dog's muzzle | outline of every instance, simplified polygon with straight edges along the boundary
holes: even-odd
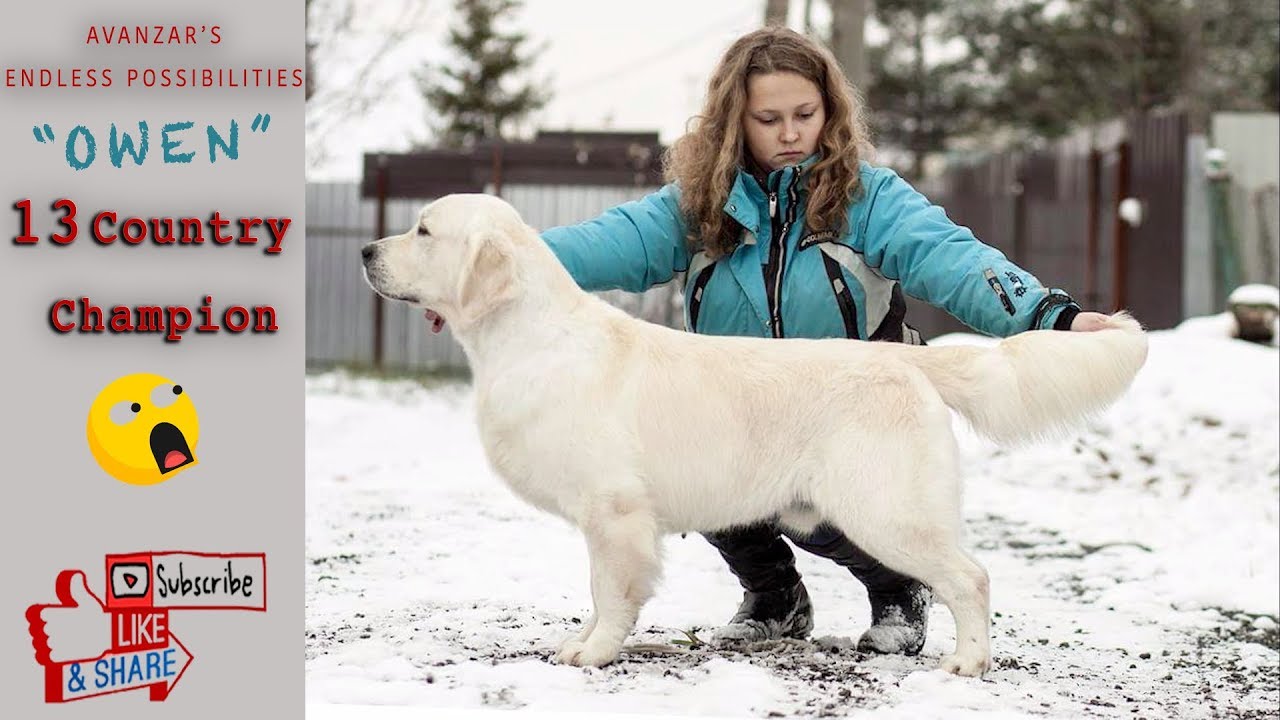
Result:
[[[386,270],[383,263],[379,262],[379,255],[376,241],[364,245],[361,250],[363,273],[366,282],[375,293],[390,300],[395,300],[418,304],[419,300],[416,295],[389,292],[387,286]]]
[[[382,295],[381,288],[381,276],[380,267],[377,261],[377,249],[372,242],[361,247],[360,251],[362,260],[363,273],[366,281],[374,291]]]

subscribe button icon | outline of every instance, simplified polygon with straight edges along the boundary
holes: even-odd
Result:
[[[108,592],[106,605],[109,610],[146,608],[163,609],[225,609],[266,611],[266,574],[265,553],[152,552],[106,556],[106,565]]]

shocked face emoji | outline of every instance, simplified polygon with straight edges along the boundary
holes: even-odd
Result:
[[[182,387],[163,377],[153,374],[139,373],[118,378],[101,391],[90,408],[87,424],[87,438],[91,452],[103,470],[120,481],[137,485],[148,485],[163,482],[197,462],[193,451],[198,441],[199,423],[194,405]]]

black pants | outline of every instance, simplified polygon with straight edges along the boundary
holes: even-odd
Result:
[[[753,592],[764,592],[792,587],[801,578],[795,568],[794,552],[782,538],[783,531],[772,522],[703,535],[720,553],[745,590]],[[806,537],[786,535],[796,546],[845,567],[866,586],[870,595],[887,598],[904,593],[918,583],[914,579],[890,569],[862,550],[831,525],[822,524]]]

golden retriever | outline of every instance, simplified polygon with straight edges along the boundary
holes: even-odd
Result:
[[[772,518],[801,534],[825,520],[889,567],[925,582],[954,615],[958,647],[940,662],[951,673],[977,677],[990,668],[988,575],[961,546],[961,483],[949,407],[964,416],[982,435],[1010,444],[1058,433],[1121,396],[1145,361],[1148,342],[1139,324],[1123,312],[1110,317],[1110,328],[1090,333],[1034,331],[1007,338],[994,347],[930,347],[854,341],[701,336],[639,321],[581,290],[532,228],[506,202],[485,195],[453,195],[427,205],[410,231],[362,247],[366,278],[375,292],[446,317],[472,365],[480,435],[489,461],[514,492],[534,506],[564,518],[582,530],[589,550],[594,613],[582,630],[562,643],[556,658],[571,665],[600,666],[616,660],[660,574],[660,538],[667,533],[715,531]]]

